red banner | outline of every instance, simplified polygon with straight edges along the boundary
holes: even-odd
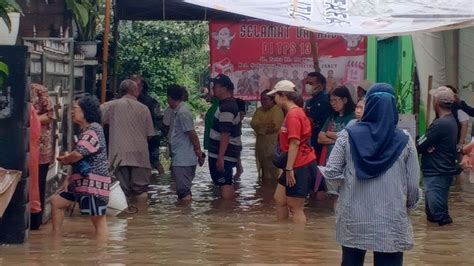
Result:
[[[285,79],[291,80],[302,94],[306,94],[304,80],[308,73],[314,71],[313,56],[313,46],[318,48],[319,62],[321,73],[327,77],[329,90],[337,86],[351,84],[353,88],[364,79],[365,69],[366,38],[358,35],[343,36],[330,34],[315,33],[316,41],[316,46],[311,45],[312,34],[302,29],[290,26],[260,21],[248,22],[210,22],[210,31],[211,74],[213,77],[220,73],[228,75],[235,84],[235,96],[247,100],[258,100],[260,94],[263,90],[270,89],[279,81]]]

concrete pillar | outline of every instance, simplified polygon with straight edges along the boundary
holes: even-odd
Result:
[[[29,201],[28,196],[29,192],[28,177],[28,158],[29,116],[28,112],[29,92],[26,85],[26,56],[27,49],[23,46],[0,46],[0,62],[3,62],[3,69],[7,68],[9,70],[0,74],[7,77],[6,82],[0,83],[0,95],[4,95],[8,94],[8,106],[2,103],[0,113],[0,167],[9,169],[22,171],[22,177],[10,202],[3,216],[0,220],[0,244],[20,244],[25,242],[28,236],[29,220]],[[11,108],[11,113],[7,112],[7,108]]]
[[[459,71],[458,80],[458,84],[460,91],[462,99],[466,100],[470,105],[474,105],[474,45],[474,26],[469,28],[461,29],[459,36],[459,63],[458,67]]]
[[[437,32],[433,33],[421,33],[413,34],[412,36],[414,51],[417,67],[418,75],[420,82],[420,107],[419,126],[420,134],[424,134],[425,130],[435,117],[435,114],[432,106],[427,106],[428,92],[428,77],[433,75],[433,81],[432,88],[436,88],[447,84],[446,57],[446,52],[445,40],[442,32]],[[430,121],[426,121],[427,114],[428,110],[430,113]]]
[[[446,54],[445,63],[446,61],[446,84],[456,87],[458,87],[458,75],[459,55],[458,50],[459,44],[459,30],[452,30],[443,32]]]

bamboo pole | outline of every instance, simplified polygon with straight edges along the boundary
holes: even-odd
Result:
[[[74,74],[75,76],[74,69],[75,71],[74,62],[74,42],[71,40],[68,41],[69,49],[69,86],[67,98],[67,107],[68,112],[67,117],[67,151],[72,151],[73,147],[74,128],[72,120],[72,114],[74,98],[75,89],[74,84],[75,86]]]
[[[113,63],[112,78],[111,87],[113,91],[113,95],[116,96],[117,94],[117,85],[118,81],[117,77],[118,69],[118,60],[117,62],[118,54],[119,33],[119,24],[120,22],[117,15],[117,7],[115,4],[114,9],[114,23],[112,32],[114,41],[115,43],[115,48],[112,55],[114,65]]]
[[[427,101],[427,105],[426,122],[426,127],[427,129],[431,120],[430,119],[430,118],[432,106],[432,98],[430,94],[431,88],[432,90],[433,82],[433,77],[431,74],[428,79],[428,84]]]
[[[101,103],[104,103],[106,99],[106,91],[108,72],[107,74],[108,63],[109,45],[110,23],[111,4],[111,0],[106,0],[105,3],[105,20],[103,43],[103,50],[102,71],[101,96]]]

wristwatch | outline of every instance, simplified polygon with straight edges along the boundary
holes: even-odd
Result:
[[[284,170],[285,172],[289,172],[293,171],[293,169],[289,169],[285,168]]]

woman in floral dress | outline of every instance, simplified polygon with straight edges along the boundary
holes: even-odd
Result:
[[[67,178],[64,182],[57,194],[51,199],[52,209],[52,216],[53,232],[59,233],[64,219],[64,209],[70,206],[73,202],[77,202],[80,208],[81,214],[90,216],[96,231],[96,236],[100,239],[106,238],[108,234],[108,230],[105,216],[107,207],[111,180],[108,166],[105,137],[100,123],[101,119],[100,107],[97,98],[87,96],[74,103],[72,113],[72,119],[74,123],[80,126],[81,132],[79,139],[73,151],[67,152],[63,155],[57,158],[62,165],[73,165],[73,175]]]

